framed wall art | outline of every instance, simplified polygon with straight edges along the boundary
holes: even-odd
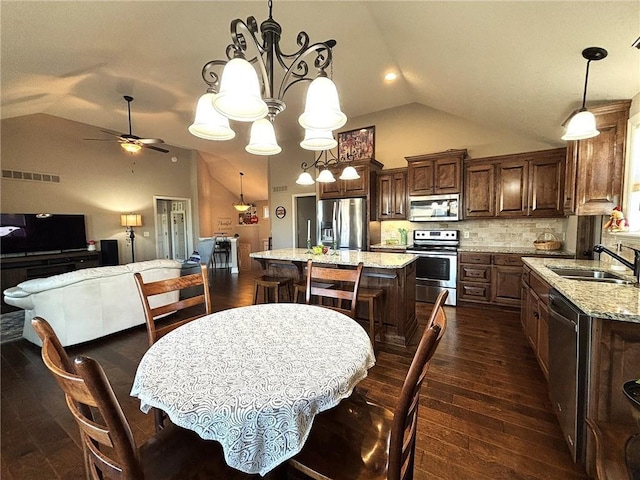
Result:
[[[375,158],[375,126],[370,126],[359,129],[338,133],[338,152],[340,160],[355,160],[371,158]]]

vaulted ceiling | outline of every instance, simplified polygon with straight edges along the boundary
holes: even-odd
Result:
[[[490,1],[274,1],[272,17],[282,25],[282,51],[294,52],[297,32],[305,30],[313,42],[335,39],[333,78],[338,87],[343,111],[351,118],[415,102],[494,128],[513,132],[552,145],[562,145],[562,123],[581,102],[586,62],[580,54],[585,47],[599,46],[609,50],[608,58],[591,64],[587,104],[635,97],[640,91],[640,51],[630,46],[640,34],[640,3],[636,1]],[[2,119],[42,112],[96,126],[96,136],[102,135],[100,128],[122,133],[128,130],[125,95],[132,95],[133,132],[142,137],[162,137],[169,145],[199,150],[223,184],[236,186],[239,171],[246,171],[244,190],[248,198],[267,198],[267,162],[244,152],[249,126],[235,123],[237,138],[227,142],[209,142],[188,134],[196,101],[206,90],[200,72],[207,60],[224,59],[225,49],[230,42],[229,27],[231,20],[255,15],[258,24],[268,17],[267,1],[233,1],[3,1],[1,7],[1,97]],[[297,124],[305,88],[293,87],[286,95],[287,110],[275,119],[280,143],[301,140],[303,132]],[[383,80],[384,72],[394,69],[400,76],[392,85]],[[157,154],[165,162],[171,157]]]

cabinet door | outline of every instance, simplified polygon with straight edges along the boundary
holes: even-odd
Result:
[[[539,299],[532,290],[529,290],[527,298],[526,330],[526,334],[530,344],[532,345],[534,352],[537,352],[538,336],[538,321],[540,316],[539,309]]]
[[[392,186],[391,190],[392,194],[393,219],[405,219],[406,217],[407,206],[406,185],[406,173],[399,172],[392,175]]]
[[[522,268],[510,266],[494,266],[491,276],[492,282],[492,302],[497,304],[504,305],[519,306],[521,302],[521,286]]]
[[[497,208],[496,215],[500,217],[521,217],[527,215],[528,185],[528,162],[524,160],[500,163],[496,166]]]
[[[381,220],[389,219],[393,218],[394,208],[393,202],[394,198],[392,193],[393,189],[393,176],[389,174],[385,174],[381,175],[378,175],[378,188],[377,192],[378,202],[378,219]]]
[[[598,107],[590,108],[596,117],[596,124],[600,134],[593,138],[577,141],[575,146],[577,161],[577,181],[575,201],[577,215],[609,215],[612,209],[622,202],[622,191],[624,168],[626,126],[629,114],[630,101],[626,101]]]
[[[549,329],[548,322],[549,314],[546,306],[541,300],[538,304],[538,311],[539,315],[537,325],[537,334],[536,355],[541,368],[546,378],[548,379],[549,351]]]
[[[493,217],[495,213],[495,168],[494,164],[477,164],[465,167],[465,176],[464,215],[467,218],[484,217]]]
[[[439,159],[435,160],[433,170],[434,168],[434,193],[438,194],[461,193],[461,172],[462,168],[461,159]]]
[[[542,216],[546,217],[559,216],[563,216],[563,164],[566,158],[561,153],[557,153],[547,158],[538,158],[531,160],[529,168],[530,185],[528,202],[529,206],[528,214],[531,216]]]
[[[408,172],[409,195],[428,195],[434,193],[434,160],[409,161]]]

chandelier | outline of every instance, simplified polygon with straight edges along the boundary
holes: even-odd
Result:
[[[600,132],[596,129],[596,120],[594,115],[586,109],[586,100],[590,61],[598,61],[603,59],[609,54],[605,49],[598,47],[590,47],[582,50],[582,55],[587,61],[586,71],[583,95],[582,106],[580,110],[572,116],[567,127],[566,133],[560,138],[565,141],[574,140],[578,140],[590,138],[597,136]]]
[[[283,98],[290,87],[301,82],[310,82],[306,96],[305,110],[299,117],[298,122],[305,130],[304,138],[300,144],[303,149],[318,151],[334,148],[337,144],[331,132],[346,124],[346,115],[341,111],[336,86],[327,76],[326,69],[332,65],[332,49],[337,43],[333,40],[310,44],[309,35],[302,30],[297,36],[298,50],[289,54],[283,53],[280,48],[281,26],[272,17],[272,1],[268,0],[269,18],[261,23],[259,31],[256,19],[251,15],[245,22],[237,18],[231,22],[231,42],[226,49],[227,60],[212,60],[205,64],[202,70],[202,77],[207,86],[207,93],[201,96],[197,104],[194,123],[189,127],[189,132],[198,137],[210,140],[228,140],[236,137],[228,121],[252,122],[249,144],[244,148],[247,152],[258,155],[276,155],[282,150],[277,142],[273,123],[276,116],[286,108]],[[276,85],[275,70],[279,66],[283,70],[280,81]],[[316,73],[315,80],[311,76],[309,58],[314,56],[313,69]],[[250,47],[255,54],[248,52]],[[260,33],[262,41],[257,38]]]
[[[321,169],[320,173],[315,181],[322,183],[328,183],[336,181],[329,167],[335,165],[339,165],[343,163],[350,163],[343,170],[339,178],[342,180],[353,180],[361,178],[355,168],[350,164],[352,160],[348,156],[346,160],[337,159],[332,152],[326,150],[319,154],[315,161],[309,166],[305,161],[301,165],[303,171],[295,182],[300,185],[311,185],[315,183],[313,178],[307,170],[313,167]],[[327,157],[329,152],[332,158]]]
[[[250,205],[245,203],[243,196],[242,185],[242,178],[244,174],[241,172],[239,173],[240,177],[240,203],[236,203],[232,205],[237,211],[241,212],[245,212],[252,206]]]

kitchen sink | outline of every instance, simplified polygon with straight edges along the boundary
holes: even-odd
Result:
[[[551,268],[550,270],[563,278],[577,280],[606,283],[625,284],[630,284],[634,282],[625,279],[615,274],[600,270],[586,269]]]

